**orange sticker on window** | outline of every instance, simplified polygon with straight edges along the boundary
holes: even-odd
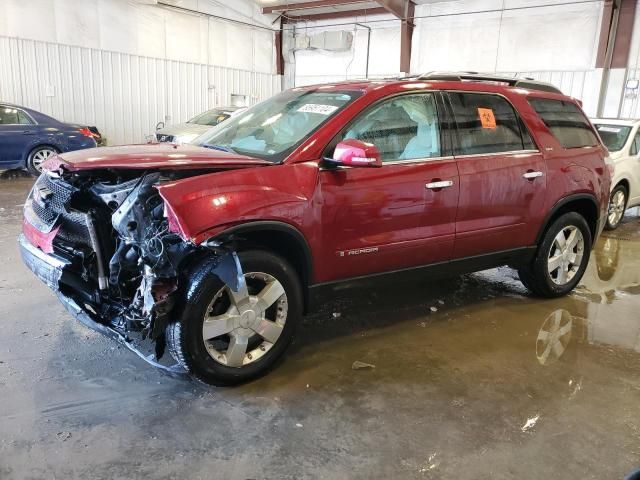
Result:
[[[477,108],[478,114],[481,122],[482,128],[492,129],[496,128],[496,122],[494,114],[492,109],[486,108]]]

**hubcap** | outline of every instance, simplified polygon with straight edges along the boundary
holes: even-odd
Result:
[[[281,283],[274,277],[265,273],[252,272],[245,274],[245,284],[238,293],[225,286],[219,290],[207,308],[202,330],[204,344],[211,358],[220,364],[231,367],[241,367],[256,361],[269,351],[278,340],[282,333],[287,316],[287,296]]]
[[[48,159],[52,155],[56,153],[54,150],[45,148],[37,151],[33,154],[32,159],[32,165],[39,171],[41,171],[41,167],[42,163]]]
[[[614,226],[618,224],[622,218],[624,213],[626,200],[624,192],[618,189],[612,197],[609,206],[609,211],[608,220],[610,225]]]
[[[580,230],[574,226],[567,226],[556,235],[550,249],[548,257],[548,273],[552,281],[558,285],[564,285],[570,282],[579,270],[582,263],[584,252],[584,239]]]

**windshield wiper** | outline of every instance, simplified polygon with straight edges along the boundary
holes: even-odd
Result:
[[[237,153],[237,152],[227,145],[220,145],[202,144],[201,146],[205,148],[214,149],[212,150],[217,150],[229,153]]]

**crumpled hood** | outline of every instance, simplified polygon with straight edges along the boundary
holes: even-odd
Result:
[[[189,169],[227,169],[271,165],[270,162],[238,154],[225,152],[187,144],[177,145],[166,143],[129,145],[88,149],[65,153],[53,156],[43,164],[43,170],[58,171],[62,168],[69,171],[75,171],[105,169],[164,169],[168,170]]]

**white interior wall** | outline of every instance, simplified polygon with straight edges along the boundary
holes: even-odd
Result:
[[[173,2],[182,7],[262,26],[267,30],[150,4],[153,0],[83,0],[80,8],[77,0],[1,0],[0,5],[0,100],[14,102],[40,110],[64,121],[96,125],[113,144],[143,141],[159,120],[168,123],[181,122],[208,108],[231,103],[231,94],[244,95],[250,105],[277,92],[281,83],[275,73],[275,53],[271,19],[261,14],[258,5],[249,0],[227,0],[226,5],[214,0],[182,0]]]
[[[570,71],[591,69],[594,65],[602,10],[602,2],[590,3],[568,4],[563,0],[547,1],[548,6],[533,8],[522,8],[537,2],[521,0],[504,0],[504,11],[502,11],[503,0],[459,0],[416,6],[416,29],[414,33],[412,51],[412,71],[419,72],[434,70],[468,70],[505,72],[532,71]],[[466,13],[483,11],[487,13]]]
[[[595,115],[599,93],[601,73],[594,68],[602,11],[602,2],[567,4],[566,0],[455,0],[416,5],[412,49],[411,74],[442,70],[464,70],[523,74],[558,84],[565,92],[583,100],[585,111]],[[376,16],[367,18],[342,19],[310,23],[307,31],[309,34],[322,29],[338,29],[354,31],[355,37],[352,51],[339,53],[316,50],[299,50],[295,52],[295,61],[286,65],[295,71],[295,85],[364,77],[364,60],[366,56],[366,30],[353,24],[362,21],[373,29],[372,34],[369,75],[373,78],[399,74],[400,26],[397,18]],[[305,24],[299,24],[296,30],[304,32]],[[332,24],[344,24],[339,26],[326,27]],[[533,2],[537,8],[530,8]]]
[[[364,78],[367,67],[367,48],[368,28],[356,24],[361,22],[371,28],[368,71],[370,79],[398,75],[400,71],[400,33],[397,20],[391,15],[376,15],[367,17],[357,17],[346,20],[331,20],[302,23],[286,26],[288,38],[299,34],[314,35],[326,31],[350,31],[354,37],[351,51],[341,52],[334,52],[322,50],[294,50],[291,41],[285,51],[285,58],[288,68],[294,70],[294,85],[296,86],[358,78]]]

